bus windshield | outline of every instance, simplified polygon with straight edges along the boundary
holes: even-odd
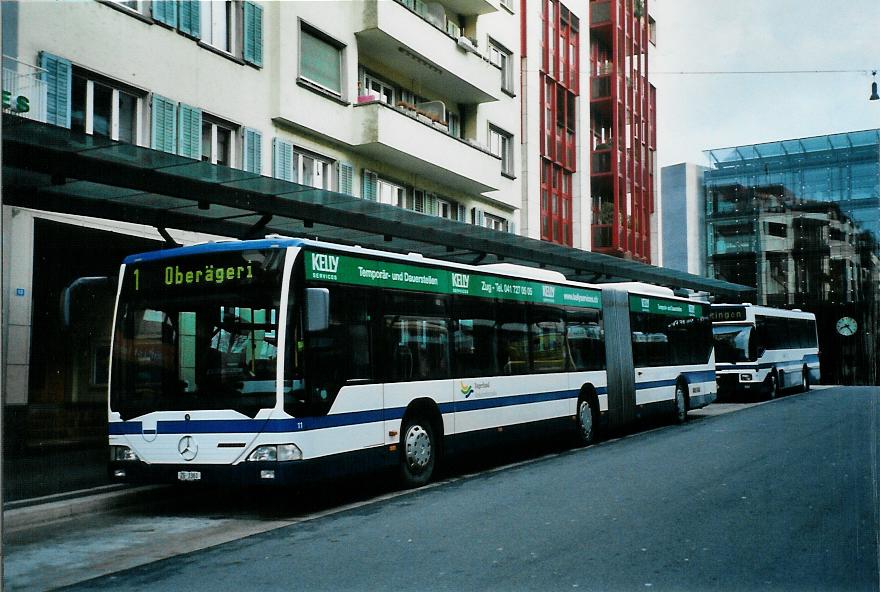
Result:
[[[716,362],[736,362],[753,361],[757,358],[754,340],[752,335],[754,327],[750,325],[714,325],[713,330]]]
[[[260,409],[275,407],[276,391],[280,273],[280,253],[237,252],[210,256],[136,264],[127,270],[120,299],[113,351],[111,410],[119,412],[124,419],[155,411],[208,409],[231,409],[253,418]],[[225,278],[218,283],[216,275],[221,269]]]

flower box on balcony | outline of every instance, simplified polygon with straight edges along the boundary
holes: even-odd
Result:
[[[368,103],[375,102],[379,101],[379,98],[373,95],[360,95],[356,98],[358,103]]]

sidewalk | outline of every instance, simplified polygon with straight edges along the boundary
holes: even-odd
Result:
[[[34,448],[3,454],[3,496],[4,506],[8,507],[10,503],[68,492],[90,489],[112,484],[107,472],[108,450],[107,444],[93,445],[72,443],[68,445],[54,446],[47,448]]]

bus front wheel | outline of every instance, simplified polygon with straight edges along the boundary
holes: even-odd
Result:
[[[401,432],[400,453],[400,476],[403,483],[406,487],[418,487],[424,485],[431,479],[436,462],[437,448],[435,437],[430,422],[420,416],[407,419]]]
[[[767,384],[766,388],[767,392],[767,399],[770,400],[776,399],[778,392],[778,387],[777,376],[775,373],[771,373],[767,379]]]

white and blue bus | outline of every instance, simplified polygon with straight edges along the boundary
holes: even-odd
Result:
[[[584,444],[591,442],[599,426],[620,427],[655,409],[681,423],[690,409],[706,405],[715,398],[714,359],[708,305],[674,297],[669,290],[642,285],[594,286],[568,281],[558,273],[512,265],[474,266],[300,239],[269,237],[263,240],[210,243],[129,256],[122,265],[114,324],[108,408],[112,474],[117,480],[139,482],[201,481],[251,483],[289,483],[324,471],[341,472],[379,465],[396,465],[406,485],[427,483],[443,453],[475,436],[493,438],[507,428],[564,425]]]
[[[782,389],[796,389],[806,391],[821,379],[816,321],[814,313],[748,304],[736,305],[712,305],[709,315],[712,319],[719,390],[720,397],[730,397],[746,394],[762,395],[769,399],[774,399]]]

